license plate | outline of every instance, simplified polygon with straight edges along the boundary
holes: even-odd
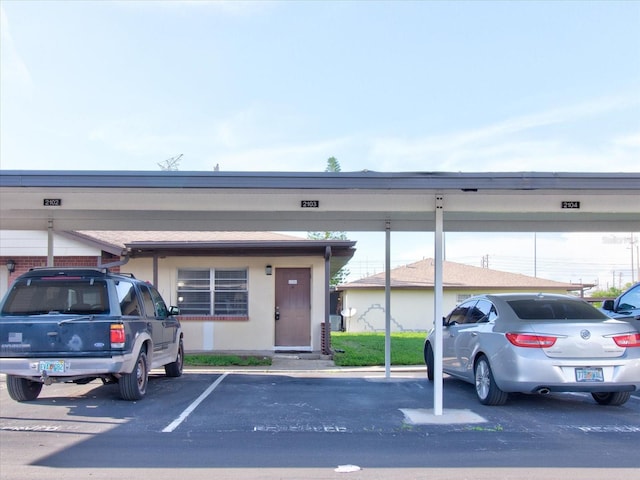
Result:
[[[39,361],[39,367],[38,371],[40,372],[44,371],[48,373],[63,373],[65,370],[65,363],[62,359],[58,361]]]
[[[598,367],[594,368],[588,367],[590,368],[576,368],[575,372],[577,382],[603,382],[604,380],[603,369]]]

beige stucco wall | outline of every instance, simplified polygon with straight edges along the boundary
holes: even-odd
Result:
[[[321,326],[325,318],[324,310],[325,300],[324,259],[320,257],[289,257],[275,258],[253,257],[172,257],[158,259],[158,290],[168,304],[175,305],[177,292],[176,281],[178,268],[248,268],[249,308],[249,321],[191,321],[187,319],[182,322],[185,336],[185,350],[192,351],[273,351],[275,343],[275,271],[279,268],[310,268],[312,273],[311,282],[311,343],[308,348],[312,351],[321,351]],[[138,278],[149,281],[153,281],[153,259],[132,259],[120,269],[124,272],[131,272]],[[273,275],[265,275],[266,264],[272,265],[274,270]]]

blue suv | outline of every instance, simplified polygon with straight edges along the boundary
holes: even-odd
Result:
[[[603,312],[612,318],[627,321],[634,325],[636,329],[640,331],[640,283],[636,283],[614,300],[604,300],[602,308]]]

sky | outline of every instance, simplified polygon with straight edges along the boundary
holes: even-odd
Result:
[[[0,0],[0,169],[111,170],[158,170],[164,161],[178,157],[180,171],[324,171],[328,157],[338,158],[342,171],[553,172],[640,172],[640,1],[520,1],[516,2],[358,1],[66,1]],[[603,287],[631,282],[631,264],[637,281],[638,232],[531,234],[447,234],[446,259],[479,266],[487,255],[489,267],[563,281],[599,282]],[[359,244],[350,266],[350,279],[382,271],[384,263],[384,233],[346,233]],[[397,233],[392,234],[392,267],[433,256],[433,234]]]

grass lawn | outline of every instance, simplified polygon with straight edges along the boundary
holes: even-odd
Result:
[[[334,353],[334,363],[339,366],[380,366],[385,364],[385,333],[359,333],[331,332],[331,342]],[[391,333],[391,365],[424,365],[423,352],[423,346],[426,335],[424,332]],[[186,354],[184,361],[185,366],[259,366],[272,365],[271,357],[232,355],[198,354]]]
[[[270,357],[256,356],[226,355],[202,354],[185,354],[184,361],[184,366],[264,366],[271,365],[272,362]]]
[[[358,333],[332,332],[331,342],[334,352],[334,363],[339,366],[376,366],[385,364],[385,333]],[[424,365],[423,349],[426,332],[391,333],[391,365]]]

